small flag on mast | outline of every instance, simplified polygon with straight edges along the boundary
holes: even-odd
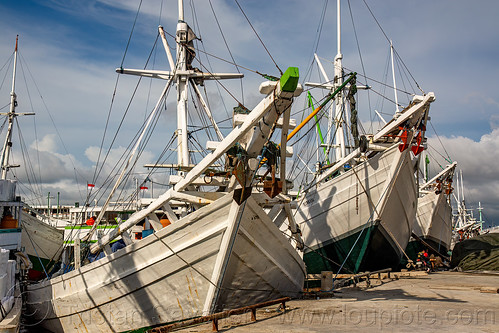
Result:
[[[88,184],[86,185],[90,188],[96,187],[95,186],[95,184],[86,183]]]

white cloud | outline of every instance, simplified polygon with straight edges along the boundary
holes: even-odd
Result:
[[[12,161],[21,165],[21,167],[12,170],[12,174],[7,177],[13,177],[19,180],[18,188],[23,198],[28,204],[35,205],[40,205],[46,203],[47,192],[61,193],[62,202],[70,202],[81,201],[82,197],[79,191],[81,187],[81,182],[91,174],[91,169],[85,167],[71,155],[63,155],[51,150],[56,147],[50,135],[42,139],[38,146],[39,150],[33,149],[37,146],[33,143],[28,151],[23,153],[23,158],[19,151],[14,151],[12,157]]]
[[[56,135],[54,134],[49,134],[44,136],[41,140],[37,142],[33,142],[30,146],[31,149],[37,149],[40,151],[49,152],[53,152],[57,151],[57,145],[55,141]]]
[[[467,170],[470,174],[476,174],[478,179],[485,177],[485,178],[494,177],[499,181],[499,168],[495,168],[493,162],[499,160],[499,129],[496,129],[491,132],[482,136],[480,140],[476,141],[462,136],[440,137],[443,145],[449,154],[451,158],[457,161],[463,170]],[[430,145],[437,147],[438,144],[434,138],[429,138]]]
[[[493,114],[495,115],[491,115],[490,120],[490,128],[494,130],[499,128],[499,115]]]
[[[499,130],[497,128],[482,136],[479,141],[475,141],[469,138],[461,136],[441,137],[438,139],[432,136],[428,140],[430,146],[443,153],[442,145],[448,153],[451,158],[458,163],[458,170],[462,170],[463,174],[464,189],[465,197],[469,206],[476,208],[480,201],[485,208],[484,212],[489,219],[489,222],[493,223],[499,219],[499,211],[497,203],[497,199],[499,196],[499,168],[497,168],[497,161],[499,161]],[[453,185],[457,186],[457,176]],[[439,162],[443,164],[446,162]]]
[[[124,164],[123,161],[128,160],[129,156],[129,151],[124,147],[120,146],[116,148],[112,148],[109,152],[104,151],[100,153],[100,161],[98,161],[99,155],[99,147],[92,146],[85,149],[85,156],[94,164],[98,162],[102,163],[103,158],[107,155],[106,166],[108,168],[114,168],[118,164]],[[140,154],[139,162],[138,160],[137,165],[140,166],[147,163],[152,163],[153,159],[155,155],[151,152],[145,151]],[[137,156],[136,152],[135,159]]]

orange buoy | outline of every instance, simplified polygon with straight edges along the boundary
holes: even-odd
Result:
[[[168,219],[161,219],[160,222],[161,223],[163,227],[165,227],[171,224],[170,220]]]

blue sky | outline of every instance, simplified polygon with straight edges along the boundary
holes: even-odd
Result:
[[[46,153],[41,158],[58,167],[42,168],[45,190],[55,191],[62,190],[68,203],[80,200],[82,189],[75,190],[75,168],[82,184],[91,177],[116,81],[115,67],[120,67],[139,2],[130,0],[54,1],[20,1],[2,0],[0,4],[0,66],[12,55],[15,36],[19,33],[21,53],[35,79],[46,106],[36,113],[38,149]],[[499,68],[498,2],[494,1],[372,1],[366,0],[384,31],[392,40],[405,65],[425,92],[434,91],[437,98],[431,108],[431,121],[438,134],[428,131],[430,145],[441,151],[441,142],[453,160],[458,160],[458,169],[463,170],[468,204],[475,207],[481,200],[486,216],[499,222],[499,170],[494,162],[499,159],[499,100],[496,84]],[[239,0],[249,19],[280,67],[297,66],[304,76],[311,61],[324,1],[245,1]],[[250,69],[278,76],[276,68],[233,1],[211,0],[228,45],[237,63]],[[177,16],[176,1],[144,1],[124,63],[125,67],[138,68],[143,66],[154,42],[158,24],[162,24],[170,34],[174,32]],[[367,75],[374,78],[383,77],[388,49],[386,40],[361,0],[351,0],[350,5]],[[196,1],[195,20],[190,0],[186,2],[186,19],[202,39],[207,52],[230,59],[208,1]],[[333,59],[336,52],[336,1],[329,1],[317,51],[325,63]],[[347,0],[342,4],[343,18],[343,53],[345,66],[360,71],[359,57]],[[252,107],[259,99],[257,88],[262,79],[253,72],[241,70],[244,74],[244,102]],[[165,129],[151,149],[142,158],[154,160],[161,144],[171,136],[172,122],[170,117],[164,116],[160,123]],[[122,76],[119,82],[123,92],[114,103],[117,110],[124,105],[135,81]],[[209,64],[217,71],[231,72],[235,70],[232,65],[212,59]],[[166,68],[165,55],[160,48],[151,59],[156,68]],[[124,148],[137,129],[130,125],[120,138]],[[222,118],[227,114],[221,103],[214,103],[215,114]],[[156,90],[152,90],[148,101],[146,92],[140,97],[142,102],[154,104]],[[6,78],[0,99],[8,98],[10,83]],[[137,121],[144,118],[145,110],[143,106],[135,115]],[[27,130],[26,144],[31,146],[35,139]],[[238,89],[240,82],[227,83],[228,87]],[[55,123],[64,146],[54,129],[50,115]],[[23,120],[23,125],[31,126],[32,120]],[[19,105],[27,105],[20,95]],[[368,116],[360,114],[363,121],[368,121]],[[116,128],[117,120],[109,126]]]

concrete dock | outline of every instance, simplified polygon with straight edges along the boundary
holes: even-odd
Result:
[[[415,274],[395,279],[372,279],[369,286],[364,282],[337,290],[333,296],[323,295],[305,299],[293,300],[286,303],[286,312],[279,311],[277,305],[257,310],[257,321],[251,322],[251,313],[229,317],[218,322],[220,332],[331,332],[335,331],[346,332],[412,332],[418,331],[459,332],[499,332],[499,273],[489,273],[436,272],[431,273],[415,272]],[[175,332],[212,332],[212,322],[177,330]]]

